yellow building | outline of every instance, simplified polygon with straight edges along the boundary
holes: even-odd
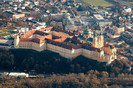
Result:
[[[99,61],[105,61],[109,62],[114,60],[115,58],[116,60],[115,54],[116,56],[116,49],[114,47],[104,43],[104,39],[102,35],[97,38],[95,37],[94,43],[93,46],[90,46],[86,44],[81,44],[77,37],[76,36],[75,37],[73,33],[59,29],[54,28],[50,27],[48,28],[46,28],[38,30],[31,30],[29,31],[19,38],[19,36],[16,36],[15,40],[14,38],[14,46],[15,48],[32,49],[39,51],[48,50],[58,53],[62,56],[67,58],[72,59],[80,55],[82,55],[88,58]],[[50,31],[49,33],[44,32],[47,30],[51,30]],[[100,41],[101,40],[103,41]]]

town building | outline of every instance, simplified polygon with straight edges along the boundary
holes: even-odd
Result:
[[[0,40],[0,48],[12,48],[13,46],[13,40],[1,39]]]
[[[107,25],[111,25],[112,23],[112,21],[105,19],[104,19],[102,15],[98,14],[94,14],[93,16],[96,23],[101,27],[103,27]]]
[[[18,19],[22,17],[25,17],[25,14],[21,13],[19,14],[15,14],[13,15],[13,19]]]
[[[8,76],[11,77],[29,77],[29,74],[25,73],[14,72],[10,72]]]

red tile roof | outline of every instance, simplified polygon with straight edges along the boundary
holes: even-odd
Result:
[[[106,43],[104,43],[104,47],[110,47],[112,49],[115,47],[112,45],[110,45]]]
[[[52,35],[49,35],[45,36],[45,38],[53,40],[52,39]]]
[[[98,48],[97,48],[90,46],[86,45],[88,44],[84,44],[83,43],[82,48],[89,50],[96,51],[100,52],[101,50]]]
[[[75,34],[74,33],[66,31],[66,30],[61,29],[57,28],[53,28],[52,31],[63,32],[69,34],[70,36]]]
[[[73,43],[73,45],[66,43],[62,43],[57,41],[47,40],[47,44],[48,43],[61,47],[72,50],[73,49],[77,49],[81,48],[81,45],[74,45]]]
[[[130,47],[129,46],[127,43],[123,43],[122,46],[126,47]]]
[[[20,39],[20,41],[29,41],[39,43],[44,43],[45,42],[58,46],[68,49],[73,50],[71,49],[76,49],[83,48],[89,50],[100,52],[101,50],[98,48],[94,48],[96,47],[89,46],[86,44],[80,44],[80,42],[78,41],[76,36],[73,37],[73,36],[71,38],[63,38],[56,36],[46,33],[42,32],[46,29],[42,29],[38,30],[32,30],[26,33],[25,32],[25,36],[24,34]],[[32,35],[34,34],[38,34],[44,36],[40,38],[28,38]],[[61,32],[60,31],[64,32],[65,31],[60,29],[56,29],[48,28],[54,30]],[[113,47],[107,44],[104,45],[106,46],[108,46]],[[74,35],[72,34],[74,33],[66,32],[69,33],[71,36],[71,34]]]
[[[33,35],[34,32],[35,34],[35,30],[31,30],[29,31],[22,36],[21,38],[28,38],[32,35]]]
[[[65,38],[58,38],[60,39],[55,39],[52,41],[63,42],[67,39]]]
[[[47,27],[49,28],[39,29],[39,31],[51,30],[54,28],[52,27]]]
[[[42,35],[43,36],[48,34],[41,31],[37,30],[33,33],[35,34]]]
[[[20,39],[20,41],[33,41],[31,42],[41,43],[46,42],[44,40],[45,38],[50,39],[52,39],[52,35],[50,35],[47,33],[42,32],[45,30],[51,30],[52,28],[51,26],[50,28],[46,28],[38,30],[31,30],[24,34]],[[29,37],[34,34],[38,34],[43,36],[45,37],[37,38],[29,38]],[[56,37],[58,36],[53,36]]]
[[[20,38],[20,41],[32,41],[34,39],[32,38]]]

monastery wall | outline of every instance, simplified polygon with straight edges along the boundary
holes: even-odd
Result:
[[[95,51],[91,51],[86,49],[82,49],[83,51],[82,55],[88,58],[92,58],[91,59],[100,61],[100,53]]]
[[[92,51],[85,49],[80,48],[82,49],[72,49],[72,50],[61,47],[47,43],[48,44],[44,43],[38,44],[39,43],[29,42],[25,42],[21,41],[19,44],[19,48],[29,49],[33,49],[38,51],[42,51],[47,49],[48,50],[58,53],[62,56],[69,59],[72,59],[80,55],[82,55],[88,58],[89,58],[100,61],[104,60],[105,61],[109,61],[110,60],[109,57],[110,59],[109,55],[108,55],[101,57],[102,53],[101,55],[102,52]]]
[[[42,51],[46,49],[46,44],[44,43],[40,43],[42,44],[32,42],[32,49],[39,51]]]
[[[79,49],[74,49],[73,48],[72,53],[74,56],[78,56],[82,54],[83,50],[81,48]]]
[[[117,51],[116,48],[110,49],[110,47],[103,47],[104,52],[105,52],[110,55],[114,55],[115,56]]]
[[[86,49],[81,48],[79,49],[74,49],[70,50],[72,49],[67,49],[59,46],[48,43],[47,44],[45,43],[40,43],[39,45],[39,43],[24,41],[20,41],[19,44],[19,48],[29,49],[33,49],[38,51],[42,51],[47,49],[48,50],[58,53],[62,56],[69,59],[72,59],[80,55],[82,55],[88,58],[102,62],[100,61],[110,61],[114,59],[111,59],[113,56],[106,54],[105,55],[103,51],[99,52],[95,51],[91,51]]]
[[[72,50],[64,48],[54,45],[47,43],[47,49],[54,52],[59,53],[61,56],[72,59],[73,58],[74,58],[82,54],[82,49],[72,49]]]
[[[101,61],[108,61],[106,62],[111,61],[115,60],[114,59],[110,59],[113,57],[110,55],[105,54],[101,59]]]
[[[30,42],[24,41],[20,41],[19,44],[19,48],[29,49],[33,49],[38,51],[42,51],[46,49],[46,44],[44,43],[38,44],[40,43]]]
[[[46,45],[47,49],[48,50],[58,53],[62,56],[68,58],[70,58],[71,60],[72,56],[72,51],[68,49],[63,48],[58,46],[47,43],[47,47]]]
[[[32,49],[32,42],[27,42],[29,41],[25,42],[27,41],[22,41],[20,42],[19,43],[19,48]]]

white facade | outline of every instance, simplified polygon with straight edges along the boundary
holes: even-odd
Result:
[[[13,17],[13,19],[18,19],[22,17],[25,17],[25,14],[14,14]]]
[[[12,72],[10,74],[9,72],[9,77],[29,77],[29,74],[24,73]]]
[[[132,9],[130,8],[126,8],[128,9],[124,9],[124,11],[128,12],[128,13],[132,11]]]
[[[107,55],[104,54],[104,51],[99,51],[101,52],[85,49],[81,48],[77,49],[67,49],[60,46],[55,45],[48,43],[40,43],[39,45],[39,43],[24,41],[20,41],[18,46],[18,41],[17,43],[15,39],[16,45],[15,43],[16,47],[17,48],[32,49],[39,51],[48,50],[58,53],[62,56],[69,59],[72,59],[80,55],[82,55],[86,57],[94,60],[103,61],[107,61],[107,62],[111,60],[113,60],[111,56]]]

